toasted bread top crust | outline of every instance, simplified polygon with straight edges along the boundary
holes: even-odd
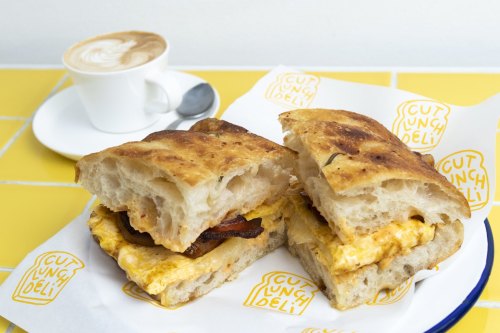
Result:
[[[264,160],[270,160],[281,157],[294,158],[294,152],[273,142],[254,134],[250,133],[242,127],[223,121],[215,119],[206,119],[197,123],[188,131],[175,130],[175,131],[168,130],[152,133],[141,141],[130,142],[95,153],[83,157],[76,165],[76,181],[79,180],[80,170],[82,166],[97,160],[103,160],[107,157],[117,157],[125,159],[141,161],[143,165],[151,164],[164,172],[178,182],[182,182],[189,186],[194,186],[214,177],[218,177],[247,165],[257,164]]]
[[[352,112],[341,110],[313,109],[301,109],[282,113],[279,117],[284,131],[288,133],[285,138],[285,145],[291,137],[298,138],[316,164],[331,188],[336,194],[381,183],[391,179],[413,180],[436,185],[451,199],[458,202],[464,217],[470,217],[470,209],[467,201],[457,188],[423,159],[421,154],[412,152],[408,147],[382,125],[376,121],[366,116]]]

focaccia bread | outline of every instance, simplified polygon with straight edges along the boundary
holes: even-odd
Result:
[[[237,214],[244,214],[266,202],[278,199],[288,187],[292,161],[295,157],[294,152],[259,136],[249,133],[244,128],[219,120],[211,119],[199,122],[191,131],[164,131],[155,133],[138,142],[131,142],[86,156],[76,164],[76,179],[90,192],[97,195],[103,204],[113,211],[128,211],[131,226],[139,231],[149,233],[156,243],[176,252],[184,252],[203,231],[220,223],[223,218],[233,217]]]
[[[429,226],[417,220],[412,224],[405,223],[403,229],[392,230],[385,228],[375,234],[363,237],[349,244],[344,244],[333,234],[324,221],[321,221],[299,196],[293,194],[290,198],[290,218],[287,222],[287,245],[291,253],[299,258],[302,265],[314,281],[337,309],[343,310],[360,305],[372,300],[380,290],[396,288],[418,271],[424,269],[431,269],[457,251],[463,242],[463,226],[460,221]]]
[[[161,246],[145,246],[131,243],[125,239],[120,231],[118,213],[113,212],[101,205],[95,208],[88,223],[92,234],[104,251],[115,259],[120,267],[126,272],[128,279],[134,282],[143,290],[158,300],[165,306],[175,306],[203,295],[227,281],[235,278],[237,274],[256,260],[282,245],[285,241],[286,199],[282,198],[270,205],[262,205],[245,215],[249,219],[257,217],[262,218],[262,225],[264,230],[257,238],[246,239],[234,237],[226,240],[216,248],[200,257],[193,259],[171,251]]]
[[[358,236],[371,233],[380,228],[395,221],[405,222],[412,217],[421,219],[430,224],[453,222],[471,216],[468,203],[461,193],[443,176],[439,174],[423,156],[412,151],[382,125],[371,118],[352,112],[337,110],[313,109],[303,109],[282,113],[279,118],[285,133],[285,145],[299,153],[297,172],[299,179],[316,207],[326,219],[330,226],[343,242],[348,242]]]

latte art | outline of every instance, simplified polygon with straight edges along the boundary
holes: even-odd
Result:
[[[81,42],[70,48],[64,55],[64,59],[66,63],[75,69],[92,72],[107,72],[123,70],[139,66],[148,62],[156,58],[164,52],[167,46],[163,38],[153,33],[130,31],[110,34],[98,36]]]

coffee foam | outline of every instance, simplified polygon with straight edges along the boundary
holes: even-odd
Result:
[[[146,63],[156,58],[164,52],[167,46],[163,38],[156,34],[144,32],[131,31],[115,33],[94,37],[81,42],[68,49],[64,55],[64,61],[70,66],[79,70],[91,72],[106,72],[117,71],[132,68]]]

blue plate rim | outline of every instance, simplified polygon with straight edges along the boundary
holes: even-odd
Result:
[[[476,302],[484,289],[490,276],[494,259],[494,243],[492,231],[487,217],[484,221],[486,231],[488,247],[485,267],[476,286],[471,291],[459,306],[441,321],[425,332],[428,333],[436,333],[445,332],[458,322],[473,306]]]

